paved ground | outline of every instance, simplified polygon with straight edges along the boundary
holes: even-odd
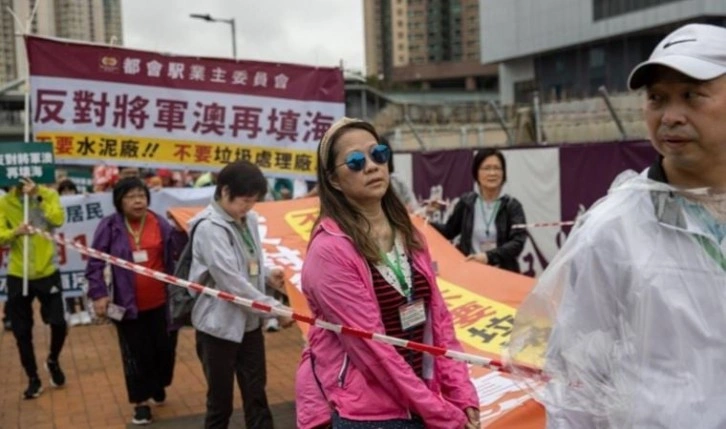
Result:
[[[21,399],[21,394],[27,385],[27,379],[20,365],[14,338],[10,332],[0,333],[0,429],[72,429],[99,428],[120,429],[137,426],[129,425],[132,408],[127,402],[116,332],[111,325],[73,327],[60,360],[67,377],[67,386],[61,389],[54,389],[49,385],[47,372],[40,370],[45,390],[38,399],[27,401]],[[155,423],[150,427],[174,429],[199,428],[204,409],[206,385],[194,349],[193,330],[186,329],[180,335],[174,383],[168,391],[167,404],[153,409]],[[294,428],[294,376],[303,342],[300,332],[296,327],[280,332],[266,334],[268,370],[268,396],[278,429]],[[38,315],[34,332],[37,359],[41,365],[47,355],[49,331],[39,320]],[[244,428],[241,411],[235,411],[233,428]],[[235,408],[239,410],[241,403],[238,390],[235,394]]]

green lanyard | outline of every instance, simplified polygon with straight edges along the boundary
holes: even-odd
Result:
[[[132,229],[130,223],[128,222],[128,218],[124,217],[125,224],[129,233],[132,235],[136,247],[136,251],[140,249],[141,237],[144,229],[146,217],[146,212],[142,217],[139,230],[137,232]]]
[[[392,270],[395,276],[399,282],[401,286],[403,293],[406,298],[410,300],[411,296],[411,289],[407,281],[403,272],[400,256],[398,252],[394,242],[394,250],[396,257],[395,264],[389,259],[385,253],[381,252],[381,256],[386,265]]]
[[[501,200],[497,199],[492,212],[488,219],[485,218],[486,214],[482,197],[480,195],[479,201],[482,213],[482,217],[484,217],[486,229],[487,238],[490,234],[490,228],[498,212],[498,210],[500,205],[500,201]]]
[[[246,221],[243,227],[240,232],[240,234],[250,253],[250,256],[255,256],[256,252],[256,247],[252,236],[246,223]]]
[[[707,238],[703,236],[699,235],[693,235],[696,240],[710,257],[720,266],[722,270],[726,271],[726,257],[720,249],[711,241]]]

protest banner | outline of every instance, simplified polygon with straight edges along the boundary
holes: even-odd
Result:
[[[414,218],[415,225],[424,233],[438,270],[438,284],[452,314],[457,336],[467,352],[497,358],[508,341],[517,308],[534,284],[534,279],[473,262],[467,262],[457,249],[421,219]],[[266,266],[278,266],[286,271],[286,289],[292,307],[296,312],[311,315],[301,289],[300,276],[312,227],[319,212],[318,200],[314,198],[296,200],[259,203],[254,208],[259,213],[260,235],[265,252]],[[519,385],[514,382],[508,375],[482,368],[471,367],[471,377],[479,394],[483,427],[532,429],[544,427],[544,412]],[[182,227],[200,211],[201,207],[176,207],[168,212]],[[301,330],[306,333],[310,326],[299,323]]]
[[[91,245],[95,231],[102,218],[115,212],[111,193],[65,196],[60,199],[65,211],[65,224],[54,232],[62,235],[66,239],[76,241],[87,246]],[[84,276],[87,261],[86,257],[64,246],[56,246],[57,256],[56,261],[61,273],[64,296],[70,297],[83,295],[86,282]],[[150,209],[162,215],[166,214],[169,208],[176,206],[203,205],[211,200],[215,188],[183,189],[174,189],[168,188],[158,191],[151,191],[151,202]],[[6,297],[5,279],[8,262],[8,247],[0,247],[0,301],[4,301]]]
[[[31,145],[24,143],[0,143],[0,186],[15,186],[19,184],[21,178],[30,178],[34,183],[44,184],[53,183],[55,180],[55,168],[52,145],[47,143],[31,143]]]
[[[28,36],[26,42],[30,67],[33,129],[36,139],[53,142],[57,163],[95,165],[101,163],[124,166],[182,168],[194,170],[218,171],[227,163],[242,159],[255,163],[269,176],[314,179],[317,143],[333,122],[344,114],[344,91],[342,71],[337,68],[179,56],[115,47],[102,46]]]

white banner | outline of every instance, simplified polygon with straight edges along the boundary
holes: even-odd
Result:
[[[504,188],[504,192],[509,194],[521,202],[528,222],[557,221],[562,220],[561,209],[559,148],[537,148],[530,149],[506,150],[505,154],[507,163],[507,182]],[[529,237],[519,258],[520,268],[523,274],[538,277],[558,251],[565,238],[560,228],[531,228],[527,230]]]
[[[90,246],[96,229],[101,219],[115,212],[111,193],[68,196],[60,197],[66,214],[66,221],[63,227],[59,228],[56,232],[71,240],[78,241],[83,245]],[[167,210],[172,207],[188,207],[205,206],[210,202],[214,192],[214,187],[193,189],[173,189],[169,188],[158,191],[151,191],[151,210],[166,217]],[[64,296],[72,297],[82,295],[85,282],[84,274],[86,267],[87,258],[75,251],[64,246],[57,246],[57,263],[61,272]],[[0,249],[0,301],[6,300],[6,273],[8,262],[8,248],[4,247]]]
[[[31,37],[26,37],[29,58],[34,140],[53,142],[57,163],[95,165],[102,161],[112,165],[148,166],[213,171],[239,159],[256,163],[267,175],[313,179],[315,174],[315,150],[319,141],[332,123],[345,113],[343,72],[336,68],[250,61],[177,56],[115,47],[111,50],[95,45]]]

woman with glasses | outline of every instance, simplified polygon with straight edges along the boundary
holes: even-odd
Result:
[[[88,296],[93,302],[93,307],[97,316],[106,317],[114,321],[117,329],[129,402],[134,405],[133,424],[142,425],[152,423],[150,401],[159,404],[165,401],[166,396],[165,387],[171,383],[174,363],[173,346],[167,323],[167,296],[165,283],[115,266],[111,267],[111,283],[107,284],[105,276],[106,261],[91,258],[87,264],[86,275],[89,285]],[[156,271],[173,274],[175,261],[185,245],[186,235],[182,232],[174,229],[165,218],[149,210],[150,191],[139,177],[128,177],[120,180],[113,189],[113,200],[117,213],[105,217],[96,228],[92,248]]]
[[[513,225],[526,223],[523,209],[520,202],[507,194],[502,194],[502,188],[507,178],[505,157],[498,149],[484,149],[476,153],[472,166],[472,176],[478,188],[474,191],[463,195],[456,205],[452,214],[445,224],[432,224],[440,233],[450,240],[460,236],[457,247],[468,259],[514,272],[520,272],[518,258],[528,237],[525,229],[512,229]]]
[[[391,187],[387,163],[391,155],[389,147],[380,143],[379,137],[371,124],[359,120],[344,118],[333,125],[323,138],[318,148],[317,176],[320,196],[320,214],[315,224],[302,272],[302,288],[314,316],[329,322],[408,340],[461,351],[454,331],[451,318],[438,288],[429,251],[421,233],[415,229],[405,207]],[[304,429],[321,427],[344,428],[479,428],[478,398],[469,378],[466,364],[349,335],[339,335],[333,332],[312,327],[297,375],[296,386],[297,427]]]

